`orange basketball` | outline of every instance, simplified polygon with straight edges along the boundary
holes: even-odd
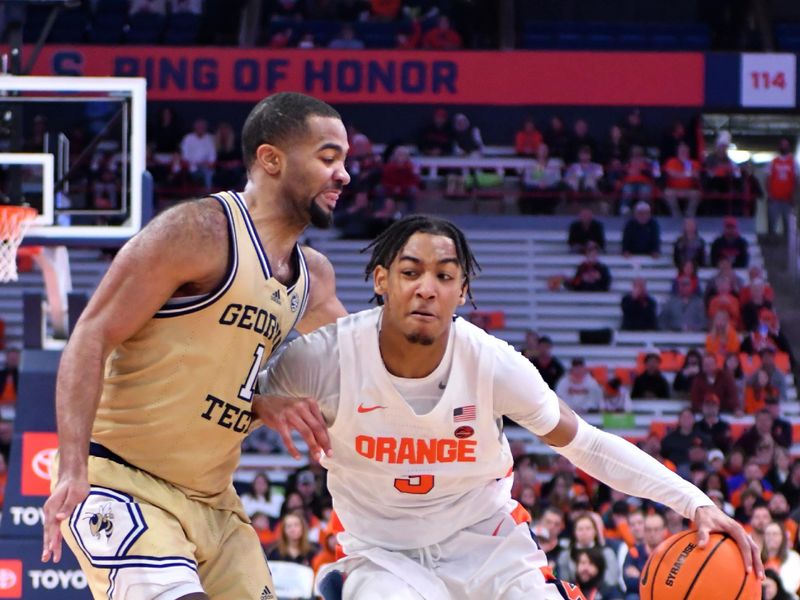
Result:
[[[712,533],[705,548],[698,548],[697,531],[685,531],[672,536],[660,544],[648,559],[640,577],[640,600],[761,600],[761,586],[755,574],[747,574],[739,547],[731,537],[722,533]]]

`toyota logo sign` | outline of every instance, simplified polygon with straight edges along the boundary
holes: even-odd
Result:
[[[17,585],[18,579],[17,574],[13,570],[5,568],[0,568],[0,590],[8,590],[12,588]]]
[[[56,452],[57,448],[46,448],[36,453],[31,462],[31,467],[34,473],[38,476],[49,481],[51,478],[50,472],[52,461]]]

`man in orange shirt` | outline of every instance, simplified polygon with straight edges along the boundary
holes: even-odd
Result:
[[[780,219],[783,223],[783,233],[785,237],[788,227],[788,217],[792,210],[794,195],[797,183],[798,167],[795,158],[791,152],[791,144],[787,138],[782,138],[779,143],[779,155],[771,162],[767,179],[768,205],[768,226],[770,237],[774,238],[776,234],[777,224]]]
[[[688,200],[685,217],[694,217],[701,198],[700,187],[700,164],[691,158],[689,146],[682,141],[677,147],[677,155],[666,161],[664,168],[667,178],[666,187],[664,193],[664,198],[673,217],[682,217],[678,201],[684,198]]]

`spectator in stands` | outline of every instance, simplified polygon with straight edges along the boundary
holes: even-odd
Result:
[[[759,411],[766,408],[767,399],[773,399],[775,403],[779,402],[779,393],[776,387],[771,384],[769,374],[763,369],[758,369],[753,375],[747,383],[744,394],[744,411],[748,414],[755,414]]]
[[[587,121],[582,118],[577,118],[573,125],[573,132],[569,142],[565,159],[566,162],[573,163],[580,160],[579,154],[584,148],[588,148],[591,156],[596,156],[598,153],[598,146],[596,140],[590,135]]]
[[[520,211],[524,214],[552,213],[555,207],[559,203],[561,195],[560,191],[563,187],[562,177],[564,164],[560,158],[553,156],[551,158],[548,144],[544,143],[539,146],[536,158],[523,173],[522,184],[523,190],[527,192],[537,192],[536,197],[528,199],[520,198]]]
[[[532,329],[527,329],[525,333],[525,340],[519,352],[532,363],[534,364],[539,355],[539,349],[540,337],[537,332]]]
[[[572,533],[569,546],[562,551],[558,559],[558,569],[559,577],[569,581],[575,581],[577,572],[576,553],[581,550],[596,548],[599,555],[605,559],[605,569],[600,580],[608,586],[616,586],[619,580],[620,567],[616,555],[610,546],[606,544],[601,518],[594,513],[585,512],[574,519]]]
[[[720,359],[728,353],[738,352],[739,348],[739,339],[734,328],[730,323],[728,313],[724,311],[718,311],[712,320],[711,328],[706,336],[705,345],[706,352],[714,355]]]
[[[641,573],[649,557],[656,548],[665,538],[665,522],[663,516],[658,513],[653,513],[644,518],[644,539],[642,543],[638,543],[630,549],[622,568],[625,585],[627,592],[624,600],[639,600],[639,581]]]
[[[281,530],[278,542],[267,554],[268,561],[285,561],[292,562],[310,567],[313,559],[319,548],[308,540],[308,525],[304,517],[297,513],[292,512],[285,515],[281,520]]]
[[[716,293],[709,302],[708,315],[712,322],[716,314],[724,311],[728,316],[728,321],[735,330],[742,330],[742,325],[740,320],[741,308],[737,296],[732,293],[730,279],[722,278],[718,280]]]
[[[381,178],[382,194],[387,200],[391,200],[395,205],[402,204],[405,208],[407,213],[415,213],[420,184],[420,178],[410,158],[410,150],[405,146],[397,146],[394,150],[388,163],[383,167]]]
[[[741,413],[742,407],[738,400],[738,392],[734,381],[729,373],[718,366],[717,357],[712,354],[705,354],[703,357],[701,374],[694,378],[690,392],[692,411],[700,412],[703,401],[709,393],[713,393],[719,398],[721,411]]]
[[[780,575],[770,568],[766,568],[764,578],[762,582],[763,594],[762,596],[763,600],[796,600],[796,596],[790,595],[784,587]]]
[[[687,352],[681,369],[677,372],[673,382],[673,391],[676,397],[684,399],[688,398],[692,382],[697,375],[701,372],[701,366],[702,358],[700,353],[696,349],[692,349]]]
[[[522,128],[516,132],[514,146],[516,154],[520,156],[536,156],[539,147],[543,142],[543,136],[536,127],[533,117],[527,116],[524,121]]]
[[[655,187],[655,179],[659,176],[660,172],[658,165],[645,156],[644,149],[640,146],[636,145],[631,148],[629,159],[625,165],[625,174],[621,182],[620,215],[627,215],[630,211],[631,205],[636,201],[649,203],[652,198]]]
[[[774,291],[772,287],[767,281],[762,267],[758,265],[752,265],[748,270],[748,275],[749,279],[747,285],[743,285],[740,290],[739,295],[741,305],[749,302],[751,291],[750,289],[754,282],[758,280],[763,282],[764,286],[764,295],[765,299],[771,302],[774,301]]]
[[[779,155],[773,159],[770,165],[767,177],[768,207],[768,229],[770,238],[775,239],[777,233],[778,221],[782,222],[783,235],[786,236],[788,231],[789,216],[792,211],[797,184],[798,172],[798,164],[792,152],[792,147],[788,138],[781,138],[778,149]]]
[[[590,146],[584,145],[579,148],[577,152],[577,162],[574,162],[567,168],[564,180],[571,190],[580,193],[588,193],[594,195],[600,193],[600,184],[603,177],[603,168],[601,164],[592,161],[593,151]]]
[[[743,326],[746,331],[751,331],[757,328],[758,324],[758,315],[762,309],[772,309],[772,302],[766,298],[765,291],[765,282],[761,279],[756,279],[748,286],[747,301],[741,304],[741,318]]]
[[[364,42],[356,37],[354,27],[349,23],[343,23],[338,34],[329,44],[329,48],[341,50],[360,50],[364,48]]]
[[[582,207],[578,214],[578,218],[570,224],[568,243],[572,252],[583,254],[586,249],[586,245],[591,242],[597,245],[601,250],[605,251],[605,235],[603,223],[595,218],[590,207]]]
[[[742,287],[742,280],[733,269],[730,258],[724,256],[719,258],[718,268],[718,272],[711,277],[707,283],[704,295],[704,301],[708,306],[715,295],[718,293],[718,286],[721,281],[726,280],[730,286],[730,292],[737,297]]]
[[[650,205],[646,202],[641,201],[636,204],[633,217],[628,220],[623,231],[622,248],[623,256],[628,257],[635,255],[650,255],[657,258],[660,254],[661,236],[659,222],[652,217]]]
[[[670,130],[664,137],[660,146],[660,157],[667,161],[680,153],[678,149],[681,144],[685,144],[691,150],[691,146],[690,139],[686,131],[686,128],[683,123],[679,121],[675,121]]]
[[[246,513],[250,516],[258,512],[263,514],[270,518],[272,522],[276,521],[279,517],[284,498],[283,494],[275,491],[266,473],[260,472],[255,475],[250,487],[249,491],[244,492],[241,496],[241,500]]]
[[[622,129],[617,125],[612,125],[609,131],[609,136],[602,149],[602,161],[605,166],[606,178],[608,189],[615,190],[621,187],[621,182],[625,174],[624,166],[627,162],[629,155],[629,146],[627,142],[624,138]]]
[[[673,295],[678,295],[680,283],[681,279],[687,279],[691,284],[692,294],[701,297],[701,289],[699,279],[697,275],[697,267],[693,261],[685,261],[679,269],[675,279],[672,282],[670,293]]]
[[[171,106],[164,106],[158,112],[156,121],[152,124],[148,131],[148,144],[151,145],[155,153],[160,154],[170,154],[175,152],[179,147],[184,134],[184,130]]]
[[[699,235],[697,231],[697,223],[694,218],[688,217],[683,220],[683,228],[682,233],[675,242],[673,252],[673,261],[677,269],[681,269],[686,262],[690,261],[697,267],[705,267],[706,257],[705,241]]]
[[[330,521],[327,526],[320,532],[319,542],[320,550],[313,558],[311,566],[316,574],[323,565],[331,563],[337,560],[336,552],[337,536],[332,526],[333,525]]]
[[[700,164],[691,158],[689,146],[685,143],[679,143],[676,155],[668,159],[664,165],[664,171],[666,175],[666,186],[664,192],[664,199],[673,217],[681,217],[681,212],[678,200],[687,199],[686,217],[694,217],[701,199],[700,184]]]
[[[452,28],[449,17],[445,15],[439,15],[436,26],[424,33],[422,39],[422,47],[426,49],[435,50],[456,50],[461,48],[463,44],[460,34]]]
[[[793,439],[793,428],[791,423],[787,420],[781,417],[780,401],[774,396],[766,399],[766,409],[772,417],[772,426],[771,433],[773,438],[779,447],[788,448],[791,446]]]
[[[643,124],[641,116],[641,111],[637,108],[630,111],[626,116],[624,124],[622,126],[625,138],[631,147],[637,145],[643,148],[648,146],[649,138]]]
[[[767,525],[773,521],[766,504],[762,498],[754,505],[749,523],[745,528],[762,551],[764,544],[764,535]]]
[[[609,291],[611,283],[611,275],[608,267],[598,260],[599,250],[595,244],[591,242],[586,244],[585,260],[579,264],[572,279],[567,280],[564,285],[568,289],[575,291]]]
[[[694,430],[707,438],[711,440],[713,447],[725,452],[730,450],[732,443],[731,425],[720,417],[720,402],[718,397],[713,392],[707,394],[704,398],[702,404],[702,416],[694,425]],[[709,453],[709,462],[711,462],[711,456]]]
[[[664,305],[659,316],[660,329],[671,331],[705,331],[707,327],[707,320],[705,307],[702,300],[695,295],[692,281],[687,277],[678,277],[678,294],[670,296]]]
[[[550,154],[555,157],[565,160],[567,156],[570,142],[570,136],[566,129],[563,119],[557,115],[553,115],[550,119],[548,128],[545,132],[544,136],[544,140],[550,149]]]
[[[780,490],[788,480],[790,473],[792,458],[788,449],[780,445],[776,445],[774,453],[774,460],[772,465],[766,475],[767,479],[772,486],[774,490]],[[788,517],[789,509],[788,501],[782,491],[779,491],[774,494],[769,503],[770,512],[776,520],[784,521]],[[797,523],[793,527],[797,529]]]
[[[711,442],[710,438],[694,429],[695,421],[692,409],[686,407],[679,413],[677,427],[664,436],[661,445],[661,453],[664,458],[673,462],[679,470],[688,466],[690,461],[689,452],[690,447],[698,441],[701,446],[708,447]]]
[[[666,399],[670,397],[669,384],[660,370],[661,362],[661,357],[656,353],[648,353],[645,358],[645,370],[635,378],[631,395],[632,399]]]
[[[579,414],[585,414],[589,412],[598,412],[603,398],[602,390],[597,382],[588,371],[583,358],[577,357],[572,359],[570,371],[558,383],[555,390],[557,395]]]
[[[0,371],[0,402],[5,401],[14,401],[17,397],[19,378],[19,366],[20,354],[19,349],[11,347],[4,354],[4,357]],[[1,357],[3,353],[0,353]]]
[[[203,119],[198,119],[194,122],[193,131],[185,135],[181,143],[181,158],[188,165],[189,171],[197,184],[203,184],[205,192],[211,188],[214,167],[217,157],[214,137],[208,131],[208,123]]]
[[[549,506],[544,509],[535,529],[540,532],[546,532],[546,536],[540,537],[540,546],[547,556],[548,563],[554,570],[557,565],[557,559],[562,549],[560,543],[560,537],[565,530],[565,522],[564,513],[559,509],[553,506]]]
[[[789,470],[788,476],[780,489],[786,498],[790,506],[794,507],[800,505],[800,458],[793,461]]]
[[[630,395],[626,387],[622,385],[621,379],[617,377],[612,377],[603,388],[603,400],[601,407],[601,412],[618,413],[631,413],[633,408]]]
[[[573,580],[578,586],[583,597],[598,600],[621,600],[623,596],[617,583],[609,584],[607,580],[609,570],[608,561],[604,553],[598,548],[583,548],[575,551],[573,559],[576,566]]]
[[[718,138],[714,150],[706,159],[704,167],[706,179],[705,186],[710,192],[721,194],[727,194],[733,191],[735,184],[741,179],[741,173],[739,168],[729,157],[727,152],[730,144],[730,135],[726,132],[722,132]]]
[[[418,149],[423,155],[430,156],[447,156],[453,154],[454,142],[454,136],[451,124],[446,110],[442,108],[438,108],[434,112],[432,121],[423,128],[418,139]]]
[[[753,457],[756,453],[758,445],[763,438],[769,438],[775,442],[772,433],[775,420],[771,412],[767,409],[763,408],[756,413],[755,418],[754,425],[747,429],[735,443],[749,456]],[[747,477],[746,469],[745,471],[745,477]]]
[[[789,354],[791,360],[791,349],[788,340],[780,329],[780,325],[777,317],[775,313],[768,309],[762,309],[759,313],[759,322],[757,327],[749,333],[743,340],[741,346],[741,351],[750,355],[756,354],[765,348],[769,348]]]
[[[631,292],[624,295],[621,302],[622,316],[621,329],[631,331],[645,331],[658,329],[657,316],[657,302],[647,291],[645,278],[638,277],[633,280]]]
[[[738,350],[728,352],[724,355],[723,368],[725,370],[730,374],[736,384],[739,400],[743,403],[744,399],[745,379]]]
[[[540,336],[538,344],[538,355],[532,362],[542,376],[543,380],[551,389],[555,390],[559,381],[565,373],[565,369],[559,360],[552,355],[552,341],[550,337],[546,336]]]
[[[778,390],[778,394],[779,402],[785,402],[788,400],[787,391],[787,385],[786,378],[782,372],[778,369],[775,361],[776,353],[774,348],[769,347],[765,347],[758,352],[761,362],[761,370],[765,371],[769,376],[769,383]]]
[[[470,156],[481,156],[484,146],[481,133],[478,127],[471,125],[469,120],[465,114],[461,113],[456,113],[453,118],[453,134],[456,154]]]
[[[736,218],[731,216],[724,218],[723,222],[724,226],[723,233],[713,241],[711,248],[711,266],[718,267],[720,257],[724,256],[731,261],[732,267],[737,268],[744,268],[748,266],[749,258],[748,242],[740,235]]]
[[[241,189],[245,174],[241,152],[241,146],[237,142],[233,127],[228,122],[222,122],[218,125],[214,136],[216,152],[216,160],[214,174],[214,185],[219,189]]]

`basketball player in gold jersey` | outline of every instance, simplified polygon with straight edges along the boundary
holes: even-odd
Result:
[[[122,248],[85,310],[63,354],[58,374],[56,397],[59,439],[58,469],[45,508],[43,561],[60,560],[62,535],[80,561],[95,598],[214,600],[273,599],[274,589],[261,547],[231,483],[243,439],[260,421],[278,430],[292,453],[299,456],[290,439],[290,427],[300,432],[314,454],[331,450],[319,410],[312,401],[271,398],[255,394],[256,375],[293,327],[305,333],[346,314],[335,294],[334,271],[325,257],[297,243],[307,225],[328,226],[339,194],[350,179],[343,165],[349,145],[339,113],[323,102],[301,94],[286,93],[270,96],[256,105],[245,122],[241,138],[249,182],[244,193],[226,192],[177,206],[154,220]]]

